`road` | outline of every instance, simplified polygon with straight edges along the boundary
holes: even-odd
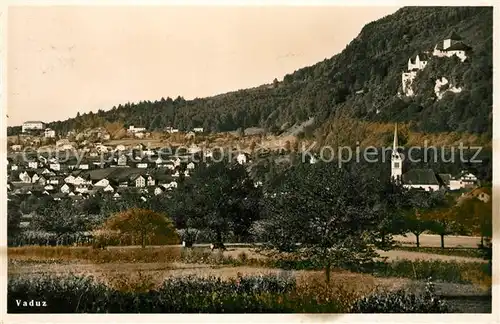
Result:
[[[445,236],[445,247],[454,248],[477,248],[480,242],[480,237],[464,236]],[[420,247],[440,247],[441,243],[440,235],[421,234],[420,237]],[[395,240],[405,246],[416,246],[416,237],[412,234],[407,234],[406,237],[400,235],[394,236]],[[247,243],[226,243],[226,247],[250,247],[251,245]],[[195,244],[194,247],[209,247],[211,244]],[[112,248],[136,248],[140,246],[123,246],[121,247],[109,247]],[[259,246],[259,243],[255,244]],[[180,247],[182,245],[176,245]]]

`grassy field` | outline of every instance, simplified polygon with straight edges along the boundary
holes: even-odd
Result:
[[[322,267],[305,260],[266,257],[249,247],[229,247],[227,252],[213,252],[204,246],[187,249],[177,246],[151,247],[112,247],[103,250],[86,247],[50,247],[29,246],[8,249],[8,277],[12,282],[12,293],[21,296],[27,288],[34,297],[46,295],[45,290],[36,288],[46,284],[52,287],[50,295],[54,303],[57,298],[54,294],[61,289],[68,289],[67,294],[76,294],[63,282],[72,276],[85,277],[116,291],[145,293],[162,290],[166,281],[185,280],[185,288],[194,289],[190,280],[221,280],[225,282],[236,282],[241,278],[293,278],[297,285],[297,290],[293,293],[284,295],[294,311],[323,312],[346,312],[355,302],[376,292],[384,292],[397,295],[401,290],[414,291],[413,287],[431,277],[453,294],[474,291],[487,291],[492,285],[483,260],[472,258],[399,250],[385,252],[386,261],[375,263],[373,268],[363,270],[334,268],[331,273],[331,282],[327,285]],[[120,304],[119,298],[129,298],[112,292],[102,297],[97,290],[93,291],[104,304],[113,302],[114,307]],[[223,301],[217,301],[208,296],[200,296],[205,301],[200,304],[201,309],[211,309]],[[150,302],[146,301],[139,309],[141,313],[149,309]],[[259,301],[248,301],[251,309],[260,307]],[[41,283],[48,275],[61,278]],[[230,295],[234,298],[251,298],[246,295]],[[179,309],[183,310],[190,305],[182,304]],[[174,307],[159,303],[157,307]],[[11,304],[15,312],[22,310]],[[273,295],[272,300],[283,297]]]

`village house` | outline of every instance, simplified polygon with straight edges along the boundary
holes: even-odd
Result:
[[[127,166],[127,158],[125,154],[121,154],[117,160],[117,165],[120,166]]]
[[[197,128],[193,128],[193,132],[203,133],[204,132],[204,128],[200,127],[195,127]]]
[[[21,151],[22,147],[22,145],[16,144],[14,145],[12,145],[11,148],[12,151]]]
[[[46,128],[44,131],[44,134],[45,138],[54,138],[56,137],[56,133],[55,130],[54,130],[50,128]]]
[[[132,133],[139,133],[144,132],[147,130],[144,128],[139,127],[135,127],[132,125],[131,124],[127,130],[127,132]]]
[[[61,164],[58,162],[53,162],[55,163],[50,163],[49,166],[50,169],[56,171],[61,171]]]
[[[247,161],[247,156],[243,153],[239,153],[236,158],[237,162],[240,164],[245,164]]]
[[[25,133],[31,131],[40,131],[44,129],[45,128],[45,124],[43,122],[39,121],[27,121],[22,124],[22,133]]]
[[[38,163],[40,162],[36,161],[35,161],[31,160],[33,161],[28,161],[28,168],[33,169],[37,169],[38,167]]]
[[[164,191],[165,190],[160,187],[156,187],[154,190],[154,195],[159,195],[163,193]]]

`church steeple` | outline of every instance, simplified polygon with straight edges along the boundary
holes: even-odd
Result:
[[[397,123],[395,126],[393,144],[392,152],[391,157],[391,179],[396,182],[400,182],[401,181],[402,171],[402,158],[399,152],[398,151],[398,144]]]
[[[394,135],[393,144],[393,149],[392,153],[397,152],[398,145],[397,130],[397,122],[395,125]]]

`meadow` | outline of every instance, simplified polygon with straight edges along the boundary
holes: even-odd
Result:
[[[46,312],[50,313],[85,312],[285,312],[303,313],[324,312],[336,313],[361,312],[464,312],[468,310],[443,301],[436,289],[443,291],[452,288],[451,295],[464,294],[482,296],[482,309],[488,310],[488,296],[491,285],[491,275],[488,271],[488,264],[478,258],[411,251],[412,247],[390,251],[394,256],[382,258],[368,268],[332,269],[331,282],[326,282],[323,268],[310,260],[282,256],[271,257],[259,253],[258,249],[250,247],[229,247],[226,252],[211,251],[206,247],[200,246],[189,249],[178,246],[148,247],[109,247],[105,249],[94,249],[90,247],[52,247],[26,246],[8,249],[9,299],[9,312]],[[19,308],[14,300],[46,300],[50,307]],[[429,279],[433,281],[434,289],[425,283]],[[412,258],[412,253],[417,253],[421,258]]]

